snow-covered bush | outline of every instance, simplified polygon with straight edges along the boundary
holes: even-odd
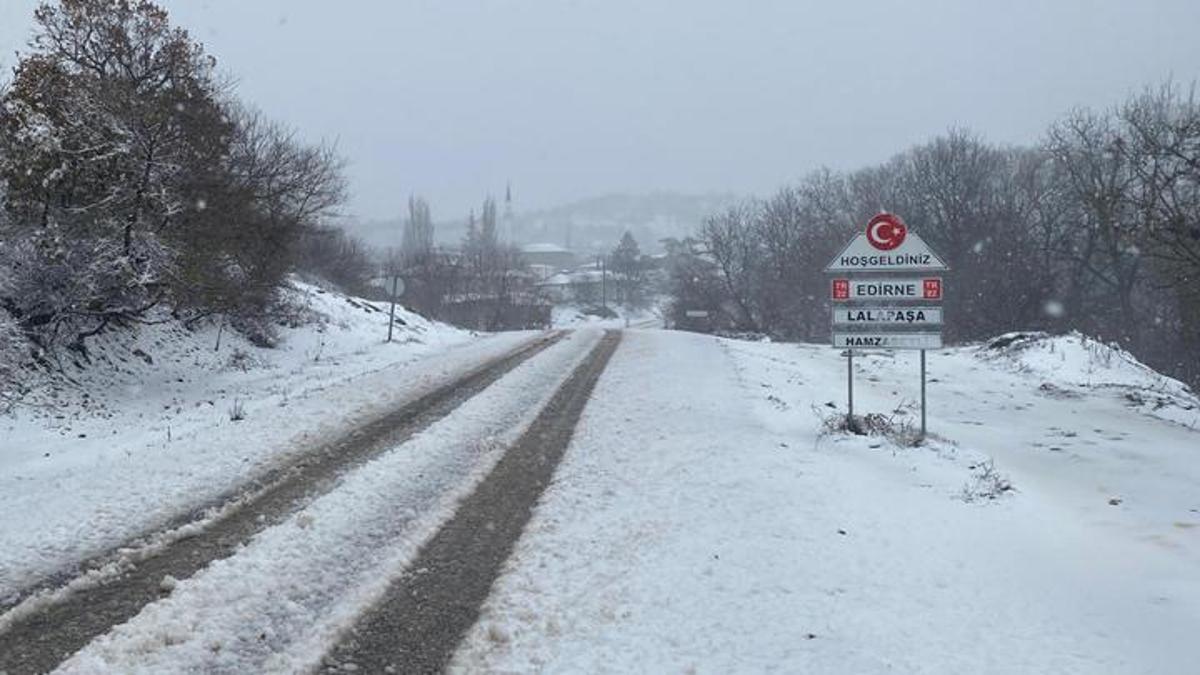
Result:
[[[5,310],[0,309],[0,413],[6,412],[21,395],[23,387],[20,374],[21,364],[28,358],[28,345],[16,324]]]
[[[996,470],[993,460],[989,460],[972,468],[976,472],[972,481],[963,486],[960,497],[968,503],[984,500],[995,500],[1015,490],[1009,478]]]
[[[102,331],[106,327],[140,317],[164,300],[161,276],[170,270],[173,255],[153,233],[138,233],[132,236],[128,249],[140,262],[134,263],[119,240],[103,237],[93,237],[51,225],[34,231],[13,235],[7,244],[3,263],[7,268],[7,285],[0,293],[0,301],[13,319],[46,350],[53,351],[62,346],[79,346],[84,338]]]
[[[815,407],[814,412],[821,418],[822,434],[847,433],[863,436],[878,436],[886,438],[896,445],[903,447],[917,447],[922,441],[919,431],[911,421],[896,414],[886,415],[879,413],[870,413],[851,417],[839,412],[825,412]]]
[[[7,412],[22,393],[23,385],[20,374],[20,369],[28,357],[28,344],[11,313],[0,303],[0,413]],[[6,259],[6,246],[0,241],[0,302],[11,294],[11,266]]]

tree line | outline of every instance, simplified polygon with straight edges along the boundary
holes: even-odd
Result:
[[[538,291],[539,279],[515,244],[502,240],[498,227],[496,202],[491,196],[484,200],[477,219],[474,211],[468,216],[465,233],[457,247],[440,247],[435,244],[434,227],[428,202],[414,195],[409,200],[407,217],[403,221],[399,246],[386,251],[382,268],[384,294],[390,292],[390,279],[402,279],[404,283],[403,303],[427,316],[474,328],[493,330],[536,327],[549,320],[549,298]],[[608,302],[640,308],[649,304],[650,283],[647,262],[632,234],[626,231],[618,244],[607,254],[595,256],[602,269],[595,272],[596,278],[604,274]],[[597,282],[577,289],[575,301],[597,306],[602,303]]]
[[[0,346],[33,343],[44,356],[63,347],[86,353],[85,340],[111,327],[165,319],[192,321],[219,314],[266,342],[270,340],[268,317],[289,272],[348,245],[346,238],[330,229],[327,222],[346,195],[341,161],[331,146],[304,144],[288,129],[265,118],[237,98],[229,81],[218,74],[215,60],[184,29],[172,26],[165,10],[146,0],[57,0],[37,7],[33,37],[0,93]]]
[[[903,152],[883,164],[849,172],[820,170],[766,199],[745,201],[707,218],[694,238],[670,242],[672,311],[678,319],[691,307],[713,310],[722,329],[763,333],[782,339],[826,340],[829,332],[829,278],[822,269],[877,211],[896,212],[950,264],[946,301],[948,340],[975,341],[1013,329],[1076,330],[1120,344],[1151,364],[1194,383],[1200,381],[1200,107],[1193,93],[1170,83],[1134,96],[1108,110],[1075,109],[1049,127],[1040,143],[1030,147],[999,147],[958,128]]]
[[[399,246],[386,250],[382,267],[384,277],[404,279],[403,304],[430,317],[473,328],[492,330],[529,327],[528,308],[539,304],[535,297],[535,280],[515,244],[501,240],[496,201],[491,197],[484,199],[478,218],[473,210],[468,217],[466,232],[457,248],[440,247],[435,244],[434,227],[428,202],[414,195],[409,200],[407,216],[403,222]]]

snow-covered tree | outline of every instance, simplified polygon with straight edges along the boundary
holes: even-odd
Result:
[[[43,335],[77,341],[111,323],[135,318],[163,300],[179,254],[171,236],[177,217],[191,205],[184,187],[192,168],[213,163],[222,155],[229,128],[218,103],[212,61],[184,31],[170,27],[165,12],[148,2],[96,0],[63,0],[38,7],[32,50],[16,67],[12,84],[0,102],[0,177],[6,185],[12,233],[24,242],[25,258],[17,285],[29,287],[32,294],[17,293],[7,299],[23,326],[49,326]]]
[[[344,196],[341,166],[331,148],[299,145],[290,132],[241,107],[214,75],[215,61],[183,30],[171,26],[166,12],[148,0],[61,0],[43,3],[36,11],[31,51],[19,60],[11,86],[0,94],[0,181],[5,187],[6,239],[20,254],[11,289],[0,302],[25,331],[45,346],[76,344],[110,325],[142,320],[153,307],[166,304],[194,315],[262,309],[295,261],[296,244],[307,229],[322,226],[325,217]]]

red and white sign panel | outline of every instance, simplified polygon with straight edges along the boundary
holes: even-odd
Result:
[[[865,279],[834,279],[832,283],[832,293],[831,298],[835,301],[881,300],[913,300],[940,301],[943,296],[943,283],[940,277],[925,278]]]
[[[843,349],[869,348],[896,349],[939,349],[942,345],[940,330],[943,322],[944,281],[936,273],[949,268],[897,215],[884,212],[873,217],[864,228],[826,268],[837,275],[831,281],[832,317],[834,346]]]

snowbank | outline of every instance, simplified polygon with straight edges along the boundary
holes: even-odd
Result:
[[[1200,400],[1186,384],[1164,375],[1141,363],[1133,355],[1116,345],[1102,342],[1075,332],[1065,335],[1053,336],[1038,332],[1017,332],[999,336],[978,347],[978,358],[993,365],[1042,379],[1044,392],[1068,396],[1080,389],[1095,390],[1108,388],[1117,391],[1133,406],[1142,408],[1155,416],[1193,426],[1200,422]]]

